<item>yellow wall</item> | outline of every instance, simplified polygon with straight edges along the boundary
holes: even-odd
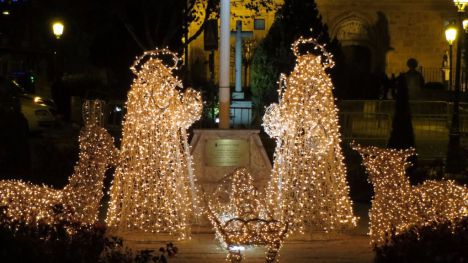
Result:
[[[236,20],[239,20],[238,16],[247,16],[251,17],[242,19],[243,23],[242,27],[243,31],[253,31],[253,39],[257,44],[263,39],[274,21],[275,12],[273,11],[268,12],[264,10],[257,14],[255,14],[251,11],[247,9],[240,4],[242,1],[236,0],[238,1],[232,1],[231,10],[232,17],[231,20],[231,31],[235,31],[236,24]],[[199,37],[190,43],[189,48],[189,57],[192,74],[202,74],[204,79],[209,79],[209,74],[210,74],[208,66],[209,52],[204,50],[204,36],[203,32]],[[230,79],[232,87],[234,84],[234,54],[235,38],[231,37],[231,75]],[[265,30],[254,30],[254,19],[265,19]],[[215,83],[218,83],[218,69],[217,67],[219,58],[217,49],[215,52]],[[193,35],[198,30],[199,26],[197,23],[192,23],[189,28],[189,36]],[[283,0],[276,0],[277,5],[283,4]],[[218,31],[219,29],[219,19],[218,21]],[[198,68],[202,66],[202,70]]]
[[[368,39],[361,40],[361,44],[368,44],[376,53],[381,52],[383,35],[387,29],[390,42],[390,50],[384,54],[376,54],[376,56],[383,56],[374,63],[383,63],[387,74],[393,73],[397,74],[407,70],[406,64],[407,58],[415,58],[419,61],[419,65],[426,69],[432,69],[436,70],[441,68],[444,51],[448,49],[444,34],[446,22],[456,17],[456,8],[451,0],[325,0],[316,0],[319,9],[325,23],[329,26],[330,34],[335,37],[341,25],[351,20],[361,20],[367,27]]]

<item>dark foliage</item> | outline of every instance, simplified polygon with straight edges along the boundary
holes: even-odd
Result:
[[[277,83],[280,73],[289,73],[293,68],[295,64],[295,58],[291,50],[291,44],[301,36],[306,38],[313,37],[317,39],[319,43],[327,45],[327,49],[335,55],[335,60],[341,57],[340,47],[337,40],[330,40],[327,26],[322,22],[322,18],[318,10],[314,0],[286,0],[281,8],[277,11],[275,20],[264,40],[258,45],[253,56],[251,72],[252,76],[251,80],[253,100],[256,107],[262,108],[272,102],[277,101]],[[339,72],[339,66],[332,72],[332,76]],[[305,46],[307,50],[313,52],[312,46]]]
[[[18,91],[4,78],[0,78],[0,162],[0,176],[9,175],[9,176],[14,175],[16,180],[17,177],[28,176],[31,168],[31,157],[29,151],[29,130],[27,121],[22,113]]]
[[[147,250],[135,253],[123,245],[122,239],[115,237],[106,237],[106,227],[103,225],[83,226],[79,224],[64,221],[53,225],[42,224],[34,225],[27,225],[20,222],[10,222],[3,212],[0,212],[0,256],[1,262],[10,262],[21,263],[25,262],[46,263],[94,263],[98,262],[107,263],[153,262],[153,251]]]
[[[0,256],[3,262],[88,262],[98,262],[100,254],[104,247],[105,240],[104,236],[105,228],[101,226],[85,227],[66,222],[61,222],[57,224],[53,225],[40,224],[36,226],[26,225],[18,222],[14,224],[9,224],[3,223],[0,227]],[[76,231],[75,235],[70,235],[67,231]]]
[[[391,244],[386,246],[375,248],[376,256],[375,261],[378,262],[468,262],[468,218],[458,221],[453,227],[448,223],[441,223],[434,225],[410,229],[410,230],[400,235],[391,237]]]

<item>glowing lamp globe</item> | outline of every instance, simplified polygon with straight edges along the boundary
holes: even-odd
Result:
[[[458,7],[459,12],[463,12],[465,8],[468,4],[468,0],[453,0],[454,4]]]
[[[57,39],[61,39],[59,38],[63,35],[64,29],[64,24],[61,22],[54,22],[52,25],[53,34],[54,34]]]
[[[462,23],[463,27],[464,30],[467,31],[468,31],[468,19],[464,19]]]
[[[450,27],[445,30],[445,35],[446,39],[450,46],[451,45],[452,45],[455,40],[457,36],[457,29],[454,27]]]

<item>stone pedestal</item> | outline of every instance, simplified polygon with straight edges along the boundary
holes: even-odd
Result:
[[[263,190],[266,186],[271,174],[272,166],[261,141],[259,135],[259,130],[229,130],[213,129],[211,130],[194,130],[194,136],[191,142],[191,151],[193,158],[193,163],[194,173],[199,186],[208,194],[214,191],[223,177],[229,174],[237,168],[244,167],[248,168],[254,179],[255,185],[259,190]]]

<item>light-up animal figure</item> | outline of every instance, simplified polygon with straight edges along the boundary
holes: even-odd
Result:
[[[369,182],[373,185],[375,193],[369,213],[370,217],[370,229],[369,233],[373,245],[378,246],[387,244],[390,240],[391,236],[400,234],[415,226],[429,226],[439,222],[452,222],[457,219],[468,216],[468,188],[458,185],[453,181],[442,181],[428,180],[417,186],[412,186],[406,175],[406,169],[412,165],[407,159],[415,154],[415,149],[404,150],[386,149],[375,147],[364,147],[353,143],[352,147],[362,155],[364,165],[369,176]]]
[[[22,222],[28,224],[36,224],[41,223],[52,224],[63,220],[81,224],[92,224],[96,222],[101,199],[103,195],[103,181],[106,170],[116,163],[118,152],[114,145],[114,140],[100,124],[102,120],[102,101],[87,101],[84,105],[83,115],[85,124],[79,136],[79,159],[74,168],[74,172],[70,177],[67,185],[60,190],[43,185],[37,185],[19,180],[6,180],[0,181],[0,206],[5,214],[7,220]]]

